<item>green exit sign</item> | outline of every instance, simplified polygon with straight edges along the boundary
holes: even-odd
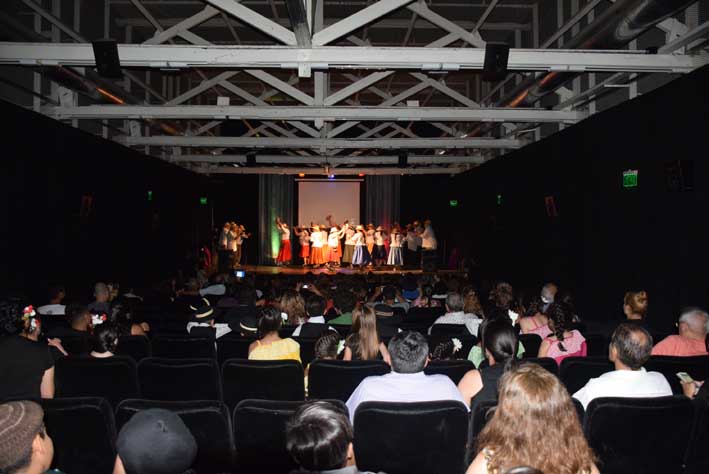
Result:
[[[201,205],[207,205],[208,201],[207,197],[200,197],[200,201],[199,199]]]
[[[450,207],[457,207],[458,205],[458,200],[450,200],[449,203]]]
[[[638,170],[627,170],[623,172],[623,188],[634,188],[638,186]]]

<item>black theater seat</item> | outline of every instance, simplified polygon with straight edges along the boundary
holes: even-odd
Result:
[[[216,358],[216,353],[214,339],[209,337],[201,337],[170,335],[158,335],[152,341],[153,357],[170,358]]]
[[[138,381],[135,361],[131,357],[115,356],[108,358],[78,357],[66,357],[57,361],[55,367],[55,394],[56,398],[79,397],[103,397],[114,407],[123,399],[140,397]]]
[[[241,401],[247,399],[280,400],[289,400],[300,401],[304,400],[304,376],[303,369],[300,363],[294,360],[270,361],[235,359],[229,359],[222,366],[222,380],[224,391],[224,401],[231,408],[235,407]]]
[[[145,358],[138,365],[138,376],[140,384],[143,399],[170,401],[201,400],[222,400],[222,391],[219,374],[219,369],[215,360],[211,358],[191,359]]]
[[[315,360],[310,366],[308,379],[310,399],[336,399],[346,402],[347,400],[363,379],[369,376],[383,375],[390,372],[390,368],[384,361],[351,361],[329,360]]]

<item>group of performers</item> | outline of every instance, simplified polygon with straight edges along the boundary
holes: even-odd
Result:
[[[223,227],[219,237],[219,243],[220,259],[224,258],[229,261],[229,267],[233,269],[241,265],[242,254],[242,248],[244,240],[249,238],[251,234],[246,232],[245,226],[232,222],[226,222]]]
[[[356,268],[363,268],[367,266],[385,266],[401,267],[406,264],[417,265],[420,261],[421,250],[435,252],[436,246],[435,236],[430,220],[426,220],[422,225],[417,221],[402,227],[396,222],[388,232],[381,226],[376,227],[371,223],[366,226],[350,224],[347,220],[341,226],[334,223],[331,216],[326,216],[327,225],[311,223],[309,227],[300,225],[293,228],[293,232],[298,238],[300,248],[298,255],[303,261],[303,266],[312,266],[316,268],[323,266],[330,268],[346,265]],[[292,260],[291,239],[291,230],[287,224],[277,217],[276,227],[281,236],[281,244],[276,261],[277,265],[289,265]],[[342,243],[344,238],[344,250]]]

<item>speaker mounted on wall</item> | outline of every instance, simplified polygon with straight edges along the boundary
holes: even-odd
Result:
[[[484,81],[498,81],[504,79],[508,73],[509,45],[502,43],[487,42],[485,50],[483,73],[482,77]]]
[[[92,43],[96,66],[98,72],[100,76],[108,78],[122,78],[123,74],[122,74],[116,41],[111,39],[95,40]]]

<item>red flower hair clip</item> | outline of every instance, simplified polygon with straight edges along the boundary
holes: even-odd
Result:
[[[35,316],[36,316],[36,312],[31,304],[23,309],[23,315],[22,320],[27,320]]]

